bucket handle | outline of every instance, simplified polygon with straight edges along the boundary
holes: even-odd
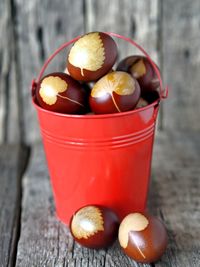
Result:
[[[160,85],[160,98],[163,99],[167,98],[168,96],[168,87],[167,85],[165,89],[163,89],[163,85],[161,76],[159,71],[156,65],[153,61],[149,55],[141,46],[131,39],[115,33],[109,32],[105,32],[105,33],[110,35],[124,40],[130,43],[136,47],[147,57],[155,71],[159,81]],[[46,69],[49,64],[58,53],[65,48],[70,45],[77,41],[81,36],[77,36],[77,37],[65,43],[58,48],[45,62],[36,80],[34,78],[32,81],[31,92],[32,90],[32,97],[35,93],[35,90],[39,81],[40,81]]]

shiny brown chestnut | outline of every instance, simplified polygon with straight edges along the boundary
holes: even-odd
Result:
[[[72,47],[69,53],[67,63],[67,67],[70,74],[74,79],[81,81],[94,81],[98,79],[108,72],[110,71],[116,60],[117,56],[117,46],[114,40],[108,34],[101,32],[92,32],[84,35],[77,40]]]
[[[97,114],[115,113],[119,112],[128,111],[134,109],[139,99],[140,95],[140,87],[136,79],[135,79],[129,74],[125,72],[117,71],[109,73],[97,81],[92,89],[89,99],[90,106],[92,111]]]
[[[160,83],[159,85],[159,80],[155,70],[148,59],[146,57],[138,55],[134,55],[125,58],[121,61],[119,63],[117,67],[118,72],[119,71],[125,71],[129,73],[139,82],[141,89],[142,94],[147,91],[159,91]]]
[[[116,240],[119,226],[119,222],[118,218],[114,212],[110,209],[106,207],[98,205],[92,205],[83,207],[76,212],[73,216],[70,222],[70,230],[74,238],[77,242],[83,246],[90,248],[99,249],[104,248],[109,246]]]
[[[127,255],[133,259],[138,262],[145,263],[150,263],[155,262],[161,258],[166,249],[167,245],[167,235],[166,230],[162,222],[158,219],[146,213],[131,213],[124,218],[120,224],[118,236],[119,242],[122,248]]]
[[[83,113],[87,106],[88,98],[88,94],[84,88],[81,84],[65,73],[58,72],[54,72],[47,75],[41,79],[37,86],[36,91],[36,99],[39,105],[45,109],[56,112],[63,113],[74,114],[78,114]]]

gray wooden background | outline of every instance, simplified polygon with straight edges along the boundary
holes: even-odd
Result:
[[[27,144],[32,144],[40,139],[35,111],[31,104],[30,91],[30,85],[32,78],[36,77],[45,59],[57,48],[63,43],[78,35],[94,30],[115,32],[132,38],[141,44],[158,64],[161,69],[165,83],[169,84],[171,88],[168,100],[163,105],[162,123],[164,128],[188,130],[193,129],[200,129],[199,117],[200,113],[200,29],[200,0],[165,0],[108,0],[64,0],[0,0],[0,143],[9,143],[23,142]],[[56,61],[52,69],[62,70],[66,59],[66,54],[62,54],[62,58]],[[130,54],[134,51],[127,51],[123,53]]]
[[[68,267],[132,267],[199,267],[200,251],[200,231],[199,227],[200,215],[200,200],[199,196],[200,184],[200,104],[200,0],[69,0],[0,0],[0,266],[35,267],[45,266]],[[36,78],[44,62],[60,45],[76,36],[92,30],[99,31],[110,31],[130,37],[142,45],[157,63],[161,70],[164,82],[170,86],[169,96],[167,100],[162,102],[159,118],[159,128],[156,135],[152,168],[152,181],[148,204],[150,211],[164,221],[167,227],[169,239],[168,249],[161,261],[155,264],[138,264],[125,257],[117,244],[107,250],[102,250],[98,253],[81,247],[74,242],[67,228],[55,218],[53,199],[39,131],[36,113],[31,102],[30,86],[32,78]],[[48,70],[61,71],[65,68],[66,50],[54,62]],[[133,53],[132,49],[119,41],[120,57]]]

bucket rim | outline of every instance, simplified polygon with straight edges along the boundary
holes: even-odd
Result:
[[[40,111],[46,113],[50,115],[61,117],[71,118],[78,119],[99,119],[121,117],[125,116],[132,115],[135,113],[137,113],[150,109],[150,108],[159,106],[160,102],[160,98],[156,100],[150,104],[144,107],[138,108],[133,110],[115,113],[99,114],[69,114],[61,113],[53,111],[47,110],[38,105],[35,101],[34,96],[32,98],[32,102],[37,111]]]

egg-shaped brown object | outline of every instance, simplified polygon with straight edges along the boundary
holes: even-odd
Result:
[[[109,73],[101,78],[101,79],[97,81],[92,89],[89,99],[91,109],[94,113],[98,114],[115,113],[119,112],[128,111],[134,109],[139,99],[140,95],[140,87],[136,79],[135,79],[129,74],[125,72],[117,71]]]
[[[140,85],[142,94],[147,91],[159,91],[160,83],[159,85],[159,80],[155,70],[147,58],[143,56],[138,55],[135,55],[127,57],[118,63],[117,70],[120,71],[124,71],[129,73],[135,78],[136,78]]]
[[[167,235],[166,230],[162,222],[158,219],[148,214],[144,213],[131,213],[124,218],[121,223],[119,229],[118,238],[121,246],[126,254],[133,259],[138,262],[145,263],[150,263],[155,262],[161,258],[166,249],[167,243]]]
[[[117,47],[115,41],[108,34],[101,32],[92,32],[87,34],[86,34],[81,37],[75,42],[70,51],[68,56],[67,63],[67,67],[70,74],[74,79],[81,81],[94,81],[98,79],[108,72],[110,71],[116,60],[117,56]]]
[[[36,90],[36,99],[39,105],[45,109],[61,113],[74,114],[78,114],[83,113],[87,106],[88,98],[88,94],[82,85],[71,77],[65,73],[55,72],[56,73],[51,73],[42,78],[38,84]]]
[[[70,222],[70,230],[74,238],[77,242],[83,246],[90,248],[99,249],[104,248],[109,246],[116,240],[118,231],[119,223],[118,217],[116,215],[112,210],[106,207],[97,205],[89,205],[91,206],[86,206],[78,210],[73,216]]]

